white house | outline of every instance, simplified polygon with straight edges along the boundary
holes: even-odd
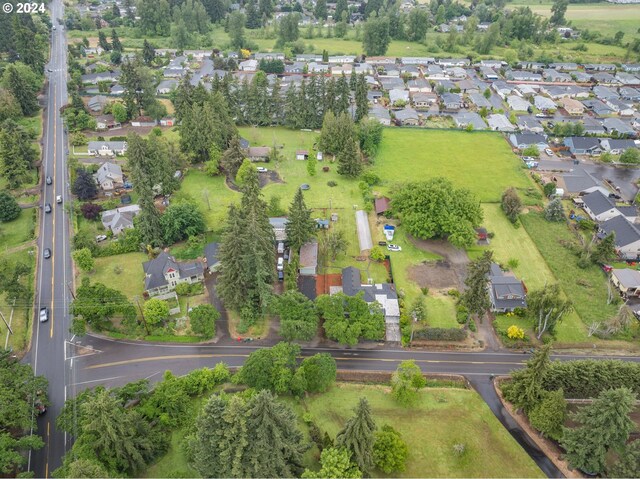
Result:
[[[127,141],[90,141],[87,148],[88,154],[98,156],[108,156],[123,155],[127,150]]]
[[[98,184],[103,190],[108,191],[113,190],[114,188],[122,186],[124,181],[121,167],[115,163],[105,162],[100,167],[96,173],[96,180]]]

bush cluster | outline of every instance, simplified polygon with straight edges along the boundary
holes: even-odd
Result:
[[[464,341],[467,337],[467,333],[465,330],[457,328],[428,328],[414,332],[414,339],[419,339],[433,341]]]

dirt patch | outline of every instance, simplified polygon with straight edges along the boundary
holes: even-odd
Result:
[[[88,130],[82,131],[89,137],[101,136],[107,138],[117,136],[126,136],[132,132],[136,133],[142,136],[149,134],[153,128],[159,127],[163,132],[171,130],[174,127],[157,125],[156,127],[150,126],[142,126],[136,127],[126,124],[121,127],[116,129],[96,131]]]
[[[424,262],[420,264],[409,267],[408,271],[409,279],[416,283],[422,288],[427,287],[434,290],[447,290],[453,288],[460,288],[462,282],[459,278],[455,269],[449,261],[442,260],[431,262]]]
[[[259,174],[259,184],[262,189],[267,185],[271,183],[284,183],[277,172],[272,170],[267,171],[269,172]],[[240,192],[240,187],[231,181],[229,177],[226,177],[225,182],[228,187],[233,191]]]

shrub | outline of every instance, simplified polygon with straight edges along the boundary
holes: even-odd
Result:
[[[337,182],[333,181],[328,181],[327,184],[329,187],[333,187],[337,186]]]
[[[525,335],[525,334],[524,330],[516,325],[511,325],[507,330],[507,337],[510,339],[519,340],[524,339]]]
[[[83,203],[80,209],[82,214],[85,219],[90,220],[95,220],[99,217],[102,210],[102,206],[98,204],[87,202],[88,203]]]
[[[459,290],[455,289],[451,289],[447,291],[447,293],[448,295],[453,297],[456,298],[460,298],[461,294]]]
[[[456,308],[456,319],[459,324],[465,324],[467,321],[469,313],[468,312],[468,308],[462,305],[457,305]]]
[[[420,339],[430,341],[464,341],[467,337],[467,333],[465,330],[457,328],[425,328],[427,329],[419,330],[414,332],[414,339]]]
[[[561,362],[555,361],[551,363],[543,379],[543,388],[548,391],[563,389],[567,398],[592,398],[598,396],[603,390],[628,387],[636,394],[640,393],[640,363],[626,362],[618,360],[576,360],[567,362]]]
[[[362,180],[368,185],[370,186],[374,186],[380,184],[381,180],[379,176],[371,171],[367,171],[361,175]]]
[[[380,246],[376,246],[371,249],[370,254],[370,259],[375,261],[380,262],[384,261],[385,257],[385,253],[381,247]]]
[[[324,166],[322,169],[323,172],[328,172],[330,171],[330,167],[328,166]]]
[[[429,288],[427,287],[423,287],[421,288],[420,288],[423,295],[426,296],[429,294]]]

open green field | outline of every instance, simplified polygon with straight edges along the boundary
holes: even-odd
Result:
[[[618,31],[625,32],[624,42],[631,40],[631,36],[637,36],[640,23],[640,4],[631,5],[604,3],[588,3],[586,4],[570,4],[565,15],[566,19],[570,21],[572,25],[581,29],[587,29],[600,32],[607,36],[612,36]],[[529,0],[514,1],[512,5],[528,5],[533,12],[547,17],[551,17],[551,8],[552,2],[537,2]]]
[[[502,426],[478,394],[472,390],[449,388],[429,388],[422,391],[420,401],[414,409],[402,409],[392,400],[387,387],[358,384],[338,383],[326,393],[310,396],[301,401],[286,397],[281,398],[293,407],[299,418],[299,424],[308,441],[309,436],[301,416],[307,411],[322,431],[327,431],[333,439],[350,416],[360,397],[367,397],[378,428],[387,423],[400,432],[410,448],[406,471],[392,477],[545,477],[533,461]],[[187,432],[187,427],[173,432],[169,449],[166,455],[146,471],[145,477],[193,477],[197,474],[188,466],[180,445]],[[318,449],[314,447],[305,456],[305,467],[317,468]],[[454,444],[465,444],[466,451],[458,457],[453,451]],[[192,412],[199,410],[205,400],[194,400]],[[387,477],[382,475],[374,473],[374,477]]]
[[[17,219],[7,223],[0,223],[0,255],[8,250],[16,247],[23,243],[32,239],[35,225],[34,211],[31,209],[27,209],[21,211]]]
[[[447,177],[458,187],[469,188],[481,202],[498,202],[504,190],[511,186],[521,189],[527,189],[533,185],[526,175],[521,163],[513,153],[502,135],[497,133],[450,131],[386,128],[384,132],[384,138],[373,169],[386,183],[390,187],[397,183],[425,180],[437,176]],[[523,195],[523,200],[527,201],[527,197]]]
[[[127,253],[118,255],[95,259],[95,268],[94,272],[88,273],[82,273],[80,277],[89,277],[92,283],[99,282],[119,291],[132,300],[137,296],[141,298],[144,290],[144,273],[142,267],[142,263],[148,261],[147,255],[142,253]],[[117,273],[118,267],[122,272]]]
[[[572,242],[573,238],[565,223],[557,223],[547,222],[540,213],[531,213],[521,216],[521,220],[526,230],[557,279],[565,292],[572,301],[575,309],[586,326],[595,321],[603,321],[614,315],[617,309],[615,305],[607,305],[607,280],[603,272],[595,265],[582,269],[577,266],[577,256],[559,241]]]
[[[536,465],[502,426],[478,394],[472,390],[452,389],[425,389],[420,394],[420,401],[414,409],[399,408],[390,395],[387,387],[339,383],[326,393],[305,399],[301,409],[307,410],[321,430],[328,432],[331,437],[335,436],[349,418],[360,397],[366,397],[370,403],[377,425],[389,424],[399,431],[410,448],[406,471],[396,477],[544,477]],[[461,457],[453,453],[453,444],[463,443],[467,450]]]

